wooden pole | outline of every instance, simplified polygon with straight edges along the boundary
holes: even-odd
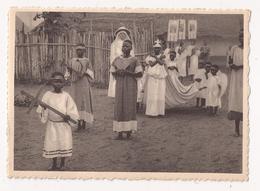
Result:
[[[30,75],[28,76],[32,76],[32,74],[30,70],[32,69],[31,56],[30,52],[30,48],[31,47],[27,46],[27,50],[28,60],[28,72]],[[30,41],[30,37],[28,32],[27,37],[27,42],[29,45]]]
[[[40,106],[41,104],[41,106],[46,108],[52,111],[63,118],[67,117],[66,116],[65,114],[59,111],[45,103],[38,99],[37,101]],[[35,97],[30,94],[22,90],[21,93],[22,94],[27,96],[31,99],[35,99],[33,98]],[[76,124],[79,123],[75,120],[71,118],[69,118],[68,121],[72,122],[72,123]]]

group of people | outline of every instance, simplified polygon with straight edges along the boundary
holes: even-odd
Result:
[[[205,107],[208,106],[210,114],[215,115],[219,107],[221,107],[221,97],[225,91],[223,84],[224,74],[220,72],[217,65],[212,64],[208,61],[209,51],[206,44],[201,50],[196,49],[194,40],[189,47],[185,47],[182,41],[178,47],[170,47],[163,52],[161,41],[157,40],[153,45],[153,51],[145,60],[145,64],[141,64],[138,59],[134,56],[134,49],[129,30],[124,27],[120,27],[115,33],[114,41],[111,46],[111,54],[110,79],[108,91],[108,96],[114,97],[114,108],[113,131],[118,133],[117,139],[123,139],[125,134],[128,140],[131,136],[132,132],[137,130],[137,120],[136,116],[137,110],[136,103],[143,102],[146,107],[145,114],[151,117],[165,115],[166,90],[167,80],[172,79],[182,86],[183,77],[190,75],[197,89],[197,106]],[[78,121],[78,131],[85,128],[88,124],[92,124],[94,119],[93,113],[91,88],[90,84],[94,77],[94,73],[90,62],[84,55],[85,48],[83,44],[79,44],[76,48],[76,57],[71,60],[67,65],[65,74],[58,72],[54,72],[51,77],[51,83],[53,87],[53,91],[47,91],[43,96],[42,101],[47,104],[63,113],[66,117],[62,117],[54,112],[42,106],[38,106],[37,110],[43,123],[47,123],[43,153],[44,158],[51,158],[53,162],[49,170],[63,170],[65,166],[65,158],[72,155],[72,136],[70,118]],[[235,120],[236,130],[236,135],[240,135],[239,128],[239,124],[242,119],[243,85],[243,33],[239,34],[240,45],[232,47],[229,59],[229,64],[231,72],[229,99],[229,112],[228,116],[230,120]],[[200,55],[203,59],[204,63],[203,68],[198,67],[198,58]],[[67,92],[62,90],[65,81],[69,81],[70,85]],[[58,158],[60,158],[60,165],[58,165]],[[193,62],[197,63],[195,68]],[[185,65],[186,69],[182,66]]]

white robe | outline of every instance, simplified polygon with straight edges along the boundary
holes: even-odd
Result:
[[[201,81],[199,82],[195,82],[196,85],[198,89],[200,88],[207,87],[207,81],[208,79],[206,77],[206,70],[204,69],[198,69],[196,74],[194,76],[194,80],[197,79],[201,79]],[[206,99],[207,97],[207,89],[204,89],[200,90],[198,94],[198,98],[201,98]]]
[[[165,79],[167,75],[167,73],[164,65],[161,65],[157,63],[154,67],[149,66],[147,70],[147,84],[146,89],[147,87],[146,98],[146,115],[153,116],[164,115],[165,113],[165,98],[166,84]],[[155,58],[149,56],[146,58],[146,62],[148,65],[150,61],[155,63]],[[160,58],[161,55],[156,56]]]
[[[65,123],[61,117],[52,111],[48,109],[45,110],[39,105],[36,112],[40,114],[41,122],[47,124],[44,143],[43,153],[43,157],[47,158],[62,157],[68,157],[72,155],[72,135],[71,126],[74,124]],[[63,91],[60,93],[55,93],[47,90],[42,99],[42,103],[43,102],[61,112],[64,114],[68,115],[73,119],[77,121],[79,118],[79,114],[75,102],[67,92]]]
[[[189,75],[195,75],[197,73],[198,69],[198,65],[199,61],[198,56],[199,58],[199,50],[197,50],[195,54],[193,54],[190,58],[190,62],[189,73],[188,71]]]
[[[195,47],[195,45],[189,45],[186,47],[187,55],[187,56],[191,56],[192,55],[192,51]]]
[[[228,106],[229,111],[242,112],[243,112],[243,69],[235,70],[232,69],[231,72],[230,82],[229,97],[229,108]],[[243,64],[243,49],[237,46],[233,46],[231,50],[231,56],[233,59],[233,64],[237,65],[238,66],[242,66]]]
[[[206,105],[208,106],[217,107],[215,106],[221,107],[220,90],[219,85],[220,87],[220,81],[219,76],[215,75],[216,76],[211,75],[208,80],[207,87],[207,94]]]
[[[179,75],[179,73],[176,69],[172,70],[168,69],[168,74],[173,78],[174,77],[178,77]],[[169,58],[167,61],[166,59],[166,63],[167,67],[176,67],[177,69],[177,64],[175,60],[173,61],[172,62]]]
[[[186,48],[180,55],[178,52],[179,47],[176,47],[176,51],[175,49],[177,55],[176,58],[176,62],[179,73],[180,76],[185,77],[187,75],[186,72],[186,68],[187,56],[187,52]]]
[[[207,91],[206,106],[210,106],[214,107],[218,106],[220,109],[222,105],[221,99],[225,92],[226,92],[227,84],[227,78],[226,74],[225,74],[220,71],[219,70],[215,76],[211,75],[210,74],[207,83]],[[219,87],[218,85],[220,85],[220,89]]]

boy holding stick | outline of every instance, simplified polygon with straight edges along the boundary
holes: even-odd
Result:
[[[76,104],[68,93],[62,90],[64,83],[64,77],[62,73],[58,72],[53,72],[50,82],[53,87],[53,91],[47,91],[42,98],[42,102],[58,111],[65,115],[59,115],[52,110],[48,109],[44,105],[40,104],[37,109],[37,113],[41,114],[40,115],[41,123],[46,123],[46,130],[44,144],[43,153],[43,157],[47,158],[52,159],[52,165],[48,170],[64,170],[65,166],[65,158],[72,156],[72,133],[71,129],[72,123],[70,123],[71,119],[75,121],[79,120],[79,116]],[[58,167],[57,163],[58,158],[60,158],[60,164]]]

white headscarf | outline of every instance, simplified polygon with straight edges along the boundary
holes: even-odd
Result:
[[[116,35],[115,39],[112,43],[111,45],[110,60],[110,64],[112,63],[115,58],[122,55],[123,53],[122,54],[122,49],[123,41],[126,40],[130,40],[130,36],[123,30],[119,31]],[[134,56],[134,48],[132,48],[131,52],[131,56]],[[121,39],[122,33],[125,37],[125,39]]]

